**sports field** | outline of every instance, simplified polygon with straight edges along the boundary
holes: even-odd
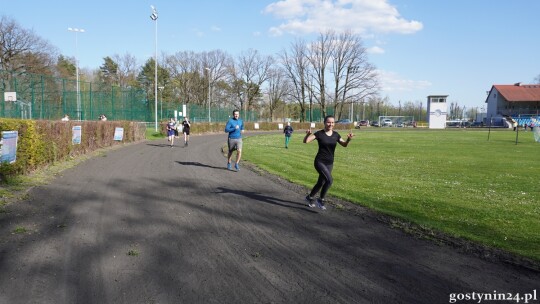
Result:
[[[540,261],[540,144],[534,141],[532,132],[520,132],[516,145],[516,133],[508,130],[490,130],[484,129],[428,130],[396,129],[384,129],[354,130],[355,137],[348,148],[337,147],[333,173],[334,183],[329,194],[411,222],[435,231],[441,231],[451,236],[467,239]],[[305,130],[296,130],[288,149],[284,149],[284,136],[280,134],[254,136],[245,139],[243,158],[263,169],[309,188],[316,182],[317,174],[313,167],[313,160],[317,150],[317,143],[302,144]],[[338,131],[343,137],[347,131]],[[298,199],[304,198],[300,193]]]

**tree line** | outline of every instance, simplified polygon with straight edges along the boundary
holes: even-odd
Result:
[[[180,51],[173,54],[162,53],[158,58],[157,73],[158,95],[164,102],[219,107],[234,107],[242,110],[257,111],[260,117],[269,120],[281,119],[286,117],[301,121],[311,121],[312,109],[317,109],[323,116],[332,112],[338,119],[347,118],[372,120],[381,115],[391,115],[414,116],[417,120],[425,118],[422,101],[404,101],[394,105],[386,98],[380,98],[380,85],[375,65],[370,62],[361,37],[351,31],[340,33],[330,30],[321,33],[312,41],[298,39],[277,54],[265,55],[254,49],[247,49],[235,57],[220,49],[202,52]],[[30,30],[23,28],[13,19],[3,16],[0,20],[0,69],[8,71],[31,73],[70,79],[76,79],[76,59],[60,53],[56,47]],[[106,89],[112,86],[137,88],[145,91],[149,100],[154,100],[155,66],[154,58],[148,58],[141,66],[134,56],[127,52],[123,55],[115,54],[104,57],[101,66],[93,70],[85,69],[79,72],[81,81],[92,82],[94,87]]]

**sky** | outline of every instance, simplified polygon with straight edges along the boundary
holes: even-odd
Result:
[[[361,36],[368,53],[368,60],[376,67],[381,85],[381,97],[387,97],[392,104],[408,102],[425,102],[428,95],[448,95],[448,100],[461,106],[481,108],[485,106],[486,93],[495,84],[532,83],[540,74],[540,17],[540,0],[279,0],[153,0],[149,1],[133,0],[54,1],[30,0],[22,1],[0,0],[0,15],[12,18],[22,27],[31,30],[57,48],[61,55],[78,58],[80,67],[92,70],[98,68],[107,56],[130,54],[136,57],[140,66],[154,55],[157,40],[158,57],[186,51],[201,52],[221,49],[234,57],[252,48],[264,55],[273,55],[289,47],[298,38],[308,41],[314,41],[318,33],[331,28],[337,32],[350,30]],[[158,15],[157,24],[150,18],[152,5],[156,8]],[[84,29],[84,33],[68,31],[68,28]]]

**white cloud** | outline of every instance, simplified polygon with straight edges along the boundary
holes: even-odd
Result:
[[[221,28],[217,26],[212,26],[211,29],[211,31],[217,32],[221,32]]]
[[[329,29],[338,31],[351,30],[357,34],[388,33],[410,34],[421,30],[423,26],[421,22],[412,20],[407,20],[401,17],[397,9],[385,0],[283,0],[269,4],[263,11],[285,21],[278,26],[270,28],[269,32],[274,36],[278,36],[284,33],[301,34],[317,33]]]
[[[391,93],[402,92],[412,92],[420,90],[425,90],[433,85],[432,83],[426,80],[417,80],[403,79],[399,74],[390,71],[378,70],[377,73],[378,73],[382,91]]]
[[[367,52],[371,54],[384,54],[385,52],[386,51],[382,48],[378,46],[374,46],[374,47],[367,48]]]

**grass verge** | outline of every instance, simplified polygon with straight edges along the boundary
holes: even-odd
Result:
[[[533,140],[532,133],[520,133],[519,142],[515,144],[516,133],[509,131],[491,131],[488,141],[488,130],[453,130],[379,129],[375,131],[354,131],[356,136],[348,148],[337,147],[333,174],[334,182],[329,194],[426,228],[442,232],[452,237],[465,239],[535,260],[540,261],[540,194],[537,174],[540,162],[540,145]],[[307,188],[315,184],[317,175],[313,167],[313,160],[317,151],[317,143],[302,144],[303,133],[297,132],[292,139],[288,149],[284,149],[284,135],[264,135],[246,138],[243,158],[264,170]]]

